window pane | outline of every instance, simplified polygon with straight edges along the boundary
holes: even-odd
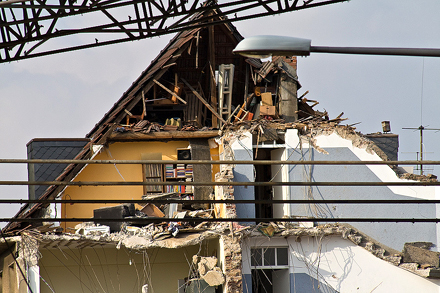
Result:
[[[264,265],[267,266],[274,266],[275,264],[275,248],[267,248],[265,249],[264,250]]]
[[[262,265],[262,261],[261,248],[256,248],[258,249],[251,249],[251,265],[254,266],[260,266]]]
[[[284,265],[288,266],[288,249],[286,248],[277,248],[277,265],[281,266]]]

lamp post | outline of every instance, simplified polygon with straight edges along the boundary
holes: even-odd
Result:
[[[312,53],[326,53],[349,54],[376,55],[407,56],[432,57],[440,57],[440,49],[434,48],[403,48],[381,47],[341,47],[311,46],[311,40],[302,38],[267,35],[262,35],[260,36],[255,36],[244,39],[239,43],[233,51],[233,53],[252,58],[266,58],[272,56],[308,56]],[[420,161],[423,161],[423,153],[422,149],[423,141],[423,130],[428,130],[422,126],[416,129],[420,129]],[[423,166],[420,164],[420,171],[423,175]],[[406,129],[415,129],[413,128],[403,128]],[[438,129],[429,129],[433,131]]]
[[[312,46],[310,41],[312,40],[293,37],[276,36],[268,35],[263,35],[259,36],[255,36],[243,39],[232,52],[248,57],[259,58],[265,58],[271,56],[309,56],[311,52],[316,53],[358,54],[367,55],[381,55],[404,56],[436,57],[440,57],[440,49],[426,48],[396,48],[374,47],[342,47]]]

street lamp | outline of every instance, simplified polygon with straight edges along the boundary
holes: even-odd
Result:
[[[405,56],[436,57],[440,57],[440,49],[422,48],[395,48],[373,47],[338,47],[316,46],[311,46],[311,40],[293,37],[265,35],[255,36],[243,39],[235,48],[232,53],[234,53],[253,58],[266,58],[270,56],[309,56],[311,52],[318,53],[360,54],[367,55],[382,55]]]

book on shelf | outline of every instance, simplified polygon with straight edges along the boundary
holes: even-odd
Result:
[[[177,164],[176,171],[177,169],[177,176],[175,176],[179,178],[182,177],[182,178],[185,177],[185,164]]]
[[[189,193],[193,193],[193,185],[186,185],[186,192]],[[192,182],[192,178],[188,178],[187,177],[186,182]]]
[[[185,177],[187,177],[188,178],[193,177],[193,168],[192,164],[187,164],[185,170]]]
[[[165,169],[165,177],[168,178],[175,178],[177,173],[176,174],[176,169],[175,169],[173,164],[166,164]]]
[[[172,192],[179,193],[186,193],[186,186],[184,185],[167,185],[166,188],[166,192],[169,193],[174,193]]]

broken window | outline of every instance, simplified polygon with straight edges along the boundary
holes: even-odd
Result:
[[[251,248],[252,287],[252,292],[255,293],[289,292],[290,288],[290,281],[288,265],[288,247],[265,247],[263,248]]]

